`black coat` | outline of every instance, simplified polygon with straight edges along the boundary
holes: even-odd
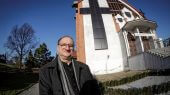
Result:
[[[60,71],[58,69],[58,64],[57,66],[58,62],[56,57],[52,62],[45,65],[40,69],[39,76],[39,89],[40,95],[64,95],[60,78]],[[96,80],[95,80],[90,72],[89,68],[86,64],[78,62],[79,61],[76,61],[74,62],[77,75],[78,82],[80,86],[80,95],[100,95],[100,91]]]

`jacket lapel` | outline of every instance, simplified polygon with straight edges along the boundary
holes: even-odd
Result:
[[[73,65],[74,64],[76,72],[77,77],[77,81],[78,81],[80,87],[81,87],[80,83],[81,85],[80,80],[81,69],[82,69],[77,61],[73,60],[74,61]]]

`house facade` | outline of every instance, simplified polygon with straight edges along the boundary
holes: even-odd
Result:
[[[86,63],[90,67],[92,74],[103,74],[112,73],[129,70],[133,69],[130,65],[135,64],[135,60],[139,60],[143,58],[137,58],[131,62],[131,60],[129,59],[149,51],[150,50],[159,48],[163,48],[162,39],[158,38],[156,33],[157,23],[154,21],[148,20],[141,11],[137,9],[128,3],[127,0],[77,0],[79,1],[74,1],[73,6],[76,11],[75,15],[76,27],[76,34],[77,60]],[[142,62],[138,64],[145,64],[145,62]]]

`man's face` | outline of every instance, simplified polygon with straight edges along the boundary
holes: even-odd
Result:
[[[70,56],[71,56],[72,51],[73,53],[73,48],[74,48],[72,39],[68,37],[65,37],[61,39],[58,46],[58,52],[59,56],[61,56],[67,58]]]

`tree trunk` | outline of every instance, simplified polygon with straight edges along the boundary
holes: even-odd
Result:
[[[20,55],[19,66],[20,71],[21,69],[22,61],[22,57]]]
[[[22,51],[21,49],[20,61],[19,66],[20,71],[21,69],[22,63],[23,53],[22,55]]]

